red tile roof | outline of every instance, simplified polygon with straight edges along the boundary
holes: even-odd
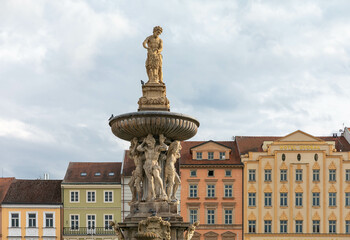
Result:
[[[236,141],[238,149],[240,155],[245,154],[249,152],[262,152],[262,146],[264,141],[275,141],[283,137],[279,137],[273,136],[275,137],[267,136],[269,137],[259,136],[236,136]],[[339,151],[350,151],[350,143],[342,136],[338,137],[334,137],[323,136],[319,137],[316,137],[321,139],[324,141],[335,141],[335,146],[338,152]]]
[[[228,165],[237,164],[241,165],[241,162],[237,151],[235,142],[233,141],[184,141],[182,142],[181,143],[182,149],[181,151],[180,166],[185,165]],[[191,148],[207,143],[208,142],[214,142],[229,148],[231,149],[229,159],[221,160],[196,160],[192,159]]]
[[[11,184],[5,197],[2,204],[61,204],[61,180],[21,180],[15,179]]]
[[[65,177],[62,183],[121,183],[120,173],[121,175],[121,162],[70,162],[68,167],[66,173]]]
[[[13,177],[11,178],[0,178],[0,203],[2,202],[11,184],[15,178]]]

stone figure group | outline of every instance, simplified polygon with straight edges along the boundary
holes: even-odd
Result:
[[[175,164],[180,155],[181,146],[179,141],[172,141],[169,146],[165,143],[167,138],[162,134],[159,135],[158,143],[152,134],[148,134],[142,141],[136,138],[132,139],[129,150],[129,157],[134,160],[135,169],[132,173],[132,176],[129,184],[132,194],[132,202],[138,202],[142,200],[142,195],[145,190],[145,186],[147,181],[147,192],[146,201],[151,201],[155,199],[173,201],[177,201],[175,195],[180,183],[180,179],[176,171]],[[164,172],[164,183],[162,178]],[[164,171],[162,168],[164,165]]]

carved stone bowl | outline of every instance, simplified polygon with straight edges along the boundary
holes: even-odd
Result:
[[[128,113],[113,117],[108,124],[112,127],[111,128],[114,135],[122,139],[129,141],[135,137],[146,137],[150,133],[153,135],[157,135],[162,134],[168,138],[175,140],[186,140],[194,136],[197,132],[199,126],[199,122],[195,119],[189,116],[183,114],[175,113],[164,111],[142,111],[136,112]]]

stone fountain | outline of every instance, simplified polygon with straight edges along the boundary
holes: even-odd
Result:
[[[181,146],[180,141],[186,140],[196,135],[199,122],[192,117],[182,114],[170,112],[170,105],[166,95],[166,87],[163,81],[162,64],[162,54],[163,44],[159,36],[162,32],[162,27],[156,26],[153,30],[153,34],[144,40],[143,46],[147,51],[146,69],[148,77],[147,83],[142,82],[142,96],[138,102],[138,111],[124,114],[111,118],[109,124],[114,135],[130,142],[129,157],[134,160],[135,166],[129,185],[132,193],[132,199],[130,203],[130,213],[122,223],[112,223],[119,240],[185,240],[190,240],[198,223],[192,224],[184,222],[182,217],[178,214],[177,209],[179,202],[175,195],[180,183],[180,178],[175,168],[175,164],[180,155]]]

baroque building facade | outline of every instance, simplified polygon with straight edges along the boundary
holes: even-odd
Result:
[[[210,141],[186,141],[181,144],[182,148],[180,162],[181,186],[181,214],[185,222],[200,222],[192,239],[197,240],[227,240],[242,239],[242,181],[243,165],[241,164],[237,150],[233,141],[220,142]]]
[[[236,137],[236,142],[244,167],[244,235],[246,240],[267,239],[303,239],[338,239],[344,240],[350,238],[350,145],[344,136],[322,137],[315,137],[301,131],[296,131],[284,137]]]
[[[116,238],[115,233],[110,223],[112,221],[121,222],[121,184],[120,180],[121,162],[71,162],[67,169],[65,177],[62,183],[62,200],[64,205],[63,224],[63,239],[76,240],[88,239],[105,240],[111,240]]]

